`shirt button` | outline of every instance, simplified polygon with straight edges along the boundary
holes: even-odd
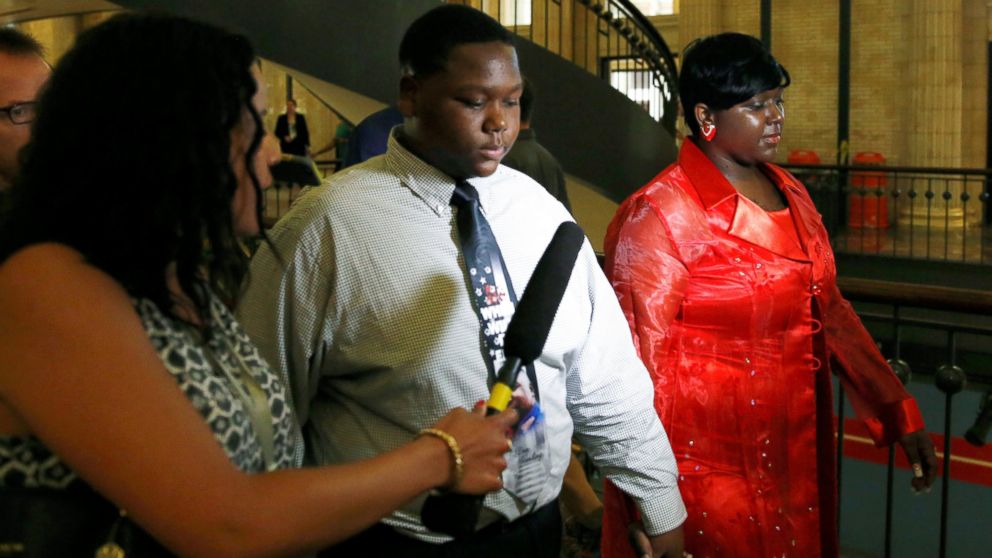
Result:
[[[755,266],[756,269],[761,269],[763,267],[761,263],[756,263]]]
[[[742,261],[740,257],[735,257],[734,260],[735,263],[741,263],[741,261]]]

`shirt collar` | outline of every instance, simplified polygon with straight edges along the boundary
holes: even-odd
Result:
[[[401,127],[397,126],[390,132],[385,157],[386,165],[400,180],[402,184],[408,188],[434,212],[440,216],[449,216],[449,206],[455,186],[455,179],[420,158],[401,144],[397,137]],[[467,181],[479,190],[481,208],[485,212],[490,190],[488,186],[490,180],[501,173],[501,168],[491,177],[473,177]]]
[[[731,235],[789,258],[800,260],[806,259],[806,254],[787,237],[772,234],[777,228],[765,211],[741,195],[691,139],[685,139],[679,153],[679,165],[683,169],[706,212],[710,223]],[[793,220],[800,224],[798,228],[801,245],[805,248],[808,235],[801,214],[809,210],[800,210],[801,196],[796,193],[797,185],[783,172],[779,172],[774,165],[761,164],[760,168],[787,198]]]
[[[705,209],[709,210],[719,203],[723,201],[736,196],[737,191],[713,163],[698,147],[691,138],[685,138],[679,153],[679,163],[693,185]]]
[[[387,166],[400,180],[402,184],[408,188],[420,199],[439,215],[445,215],[454,190],[455,182],[453,178],[421,159],[409,150],[398,140],[397,136],[400,131],[400,127],[395,127],[389,135],[385,157]]]

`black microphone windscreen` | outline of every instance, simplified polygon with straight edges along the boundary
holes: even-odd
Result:
[[[581,228],[573,222],[563,222],[556,231],[551,241],[538,262],[512,317],[504,338],[504,351],[507,357],[516,357],[527,363],[533,361],[541,354],[559,305],[566,289],[576,260],[583,243],[585,236]]]

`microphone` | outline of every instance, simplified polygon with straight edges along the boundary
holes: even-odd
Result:
[[[506,360],[499,370],[487,404],[486,416],[501,413],[509,405],[519,372],[541,354],[585,237],[580,227],[573,222],[563,222],[558,228],[537,264],[504,334],[504,353]],[[471,536],[475,531],[484,496],[446,493],[428,496],[421,511],[422,524],[429,529],[459,538]]]
[[[522,368],[540,356],[578,255],[585,237],[580,227],[572,222],[563,222],[558,228],[538,263],[509,323],[504,338],[504,353],[506,360],[500,369],[487,406],[487,415],[496,414],[506,409],[511,399],[517,376]]]

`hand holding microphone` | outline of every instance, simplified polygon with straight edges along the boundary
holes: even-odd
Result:
[[[449,446],[449,457],[451,465],[447,479],[441,486],[446,490],[458,493],[481,495],[501,488],[501,475],[507,464],[504,454],[508,451],[510,444],[505,433],[513,427],[519,417],[514,409],[509,409],[494,415],[486,416],[484,408],[480,406],[471,412],[461,408],[452,409],[430,429],[450,435],[458,452],[457,457],[461,462],[460,467],[453,449]],[[433,435],[443,442],[448,443],[441,437]]]
[[[568,284],[571,273],[585,237],[580,227],[571,221],[560,225],[539,261],[507,327],[503,347],[506,360],[499,370],[486,409],[487,415],[501,415],[510,403],[519,372],[541,355],[557,310]],[[438,496],[429,496],[421,511],[422,522],[428,529],[458,537],[468,537],[474,533],[482,505],[482,497],[449,493]]]

